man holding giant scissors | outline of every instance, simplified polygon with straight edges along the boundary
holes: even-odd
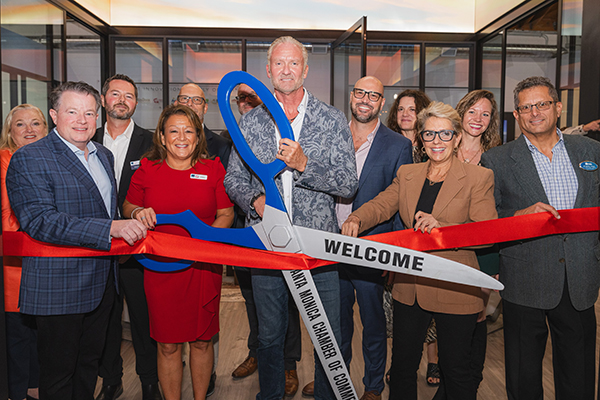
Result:
[[[294,225],[332,232],[338,231],[335,209],[335,196],[352,197],[358,186],[352,137],[345,117],[340,111],[318,100],[303,87],[303,81],[308,72],[308,54],[303,45],[291,36],[277,38],[268,49],[267,76],[271,79],[276,97],[291,124],[295,140],[282,139],[270,114],[264,105],[257,107],[243,116],[239,126],[250,147],[261,162],[270,162],[276,158],[284,161],[287,167],[275,180]],[[287,322],[289,294],[285,281],[280,271],[268,269],[252,269],[252,282],[259,323],[259,344],[258,355],[260,392],[257,396],[258,400],[280,400],[284,395],[285,380],[283,351]],[[229,195],[247,214],[246,225],[255,225],[261,222],[266,200],[263,185],[258,177],[247,169],[236,151],[231,157],[224,184]],[[324,267],[313,272],[313,278],[338,344],[340,340],[339,282],[337,271],[332,267]],[[317,400],[335,398],[330,388],[324,370],[315,356],[315,396]]]

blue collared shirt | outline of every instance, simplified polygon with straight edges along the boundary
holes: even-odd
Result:
[[[102,164],[97,153],[97,148],[92,140],[87,143],[88,157],[86,160],[84,151],[67,141],[54,129],[54,131],[57,135],[78,158],[91,176],[97,187],[100,193],[106,208],[107,214],[114,218],[111,212],[112,191],[113,189],[109,175]]]
[[[550,205],[559,210],[566,209],[570,209],[574,207],[578,189],[578,182],[575,171],[568,154],[565,146],[562,132],[557,129],[559,139],[552,149],[552,160],[538,150],[536,146],[532,144],[525,135],[525,139],[528,147],[532,155],[536,168]]]

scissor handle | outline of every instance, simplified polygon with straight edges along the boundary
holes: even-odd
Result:
[[[170,224],[180,226],[187,230],[192,238],[232,244],[261,249],[266,249],[264,245],[252,227],[240,229],[234,229],[214,228],[200,220],[192,211],[188,210],[175,214],[156,214],[157,221],[156,225]],[[153,260],[142,254],[138,254],[133,257],[146,268],[160,272],[171,272],[185,269],[194,263],[194,261],[184,260],[179,260],[168,262]]]
[[[243,83],[251,87],[261,99],[273,117],[282,138],[294,139],[292,128],[282,108],[273,95],[262,82],[246,72],[240,71],[233,71],[223,77],[218,88],[218,98],[219,106],[223,119],[240,156],[261,180],[265,188],[266,204],[285,212],[285,207],[274,180],[275,176],[285,168],[286,164],[278,158],[267,164],[260,162],[249,146],[238,125],[230,105],[231,93],[236,86]]]

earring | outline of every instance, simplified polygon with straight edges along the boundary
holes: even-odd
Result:
[[[426,150],[424,146],[421,148],[421,152],[423,153],[426,153]]]

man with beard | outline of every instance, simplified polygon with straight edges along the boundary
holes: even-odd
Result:
[[[336,208],[338,223],[340,227],[351,213],[386,189],[392,182],[400,166],[412,162],[412,145],[410,140],[384,126],[379,119],[379,114],[385,103],[383,84],[376,78],[369,75],[357,81],[352,92],[350,101],[352,117],[349,125],[354,144],[359,185],[356,195],[350,198],[338,198]],[[379,400],[384,387],[384,377],[387,354],[386,325],[383,302],[384,278],[381,271],[353,265],[343,265],[339,268],[340,284],[342,340],[341,350],[348,369],[352,358],[353,308],[356,299],[359,305],[360,315],[363,327],[362,344],[364,363],[364,380],[365,390],[361,400]],[[361,236],[404,229],[397,213],[394,217],[364,232]]]
[[[302,86],[308,71],[308,52],[302,44],[290,36],[284,36],[275,40],[268,50],[266,72],[274,87],[274,94],[291,125],[295,139],[282,138],[267,108],[262,104],[241,117],[240,128],[250,148],[261,162],[271,162],[276,158],[285,162],[287,168],[275,178],[285,203],[288,214],[295,225],[332,232],[340,232],[335,215],[335,196],[352,197],[358,185],[351,134],[344,116],[340,111],[318,100]],[[258,364],[260,391],[256,400],[281,400],[285,395],[284,346],[288,322],[288,303],[291,299],[284,278],[280,270],[253,268],[251,272],[259,331]],[[238,153],[234,151],[224,182],[228,195],[247,213],[246,226],[261,223],[266,201],[264,186],[255,174],[248,170]],[[327,266],[310,271],[337,341],[340,342],[339,305],[339,284],[336,266]],[[317,399],[335,399],[319,359],[315,355],[315,395]]]
[[[123,392],[122,380],[123,370],[123,361],[120,353],[122,334],[121,320],[123,309],[123,298],[126,297],[130,319],[132,340],[136,357],[136,370],[142,385],[143,400],[153,400],[162,399],[158,384],[157,365],[157,344],[150,336],[147,304],[144,289],[143,267],[132,257],[121,257],[119,269],[119,293],[115,298],[110,317],[105,345],[99,368],[99,374],[103,379],[103,388],[95,400],[112,400],[118,398]],[[98,128],[93,139],[108,148],[114,154],[114,168],[117,185],[119,214],[122,215],[122,208],[133,174],[140,164],[140,158],[152,145],[152,133],[138,126],[131,118],[135,111],[137,104],[138,90],[133,80],[126,75],[118,74],[106,80],[102,88],[102,104],[105,109],[107,121],[103,128]]]

